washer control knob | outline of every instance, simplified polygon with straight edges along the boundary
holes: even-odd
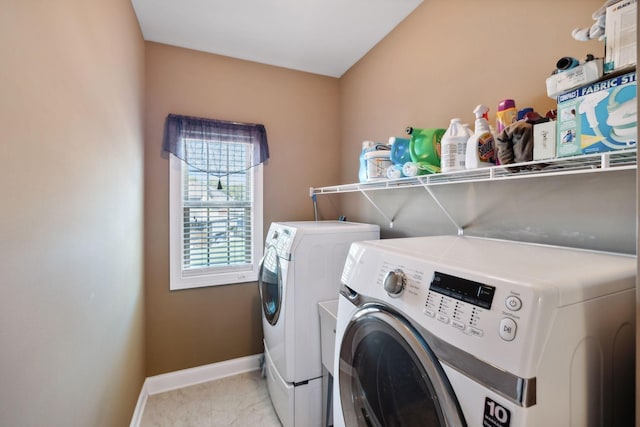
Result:
[[[388,272],[385,277],[383,281],[383,286],[385,290],[391,296],[399,296],[403,291],[405,287],[406,283],[406,278],[404,273],[400,269],[396,269]]]
[[[518,297],[514,296],[510,296],[506,298],[505,303],[506,306],[509,310],[516,311],[520,310],[522,306],[522,302]]]

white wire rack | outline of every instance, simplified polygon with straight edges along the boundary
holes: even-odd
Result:
[[[310,188],[310,196],[317,195],[349,192],[383,190],[398,188],[463,183],[467,183],[498,180],[529,178],[545,176],[588,173],[627,169],[636,169],[637,159],[636,148],[623,150],[562,158],[503,165],[477,169],[393,179],[386,179],[360,183],[356,183],[324,187]]]
[[[361,192],[367,199],[389,222],[392,228],[393,223],[365,192],[371,191],[418,187],[424,187],[443,211],[458,229],[458,234],[462,234],[462,230],[455,222],[428,187],[443,185],[505,180],[522,179],[551,176],[592,173],[636,169],[637,165],[637,148],[577,156],[503,165],[477,169],[393,179],[385,179],[362,183],[356,183],[314,188],[310,188],[310,196],[324,195],[340,193]]]

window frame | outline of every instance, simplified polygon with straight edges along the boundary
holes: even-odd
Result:
[[[251,194],[252,198],[251,221],[252,226],[251,251],[252,255],[250,265],[245,266],[222,268],[217,272],[212,271],[212,268],[189,270],[183,270],[183,238],[184,234],[183,213],[183,188],[184,179],[183,168],[188,167],[186,163],[172,154],[169,154],[169,217],[170,270],[169,287],[171,291],[177,290],[226,285],[258,281],[259,265],[263,252],[263,168],[262,164],[251,167],[248,171],[251,177],[252,187]]]

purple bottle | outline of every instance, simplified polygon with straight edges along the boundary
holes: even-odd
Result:
[[[505,99],[498,104],[496,116],[496,130],[498,135],[508,126],[513,123],[517,121],[517,117],[518,113],[516,107],[515,101],[511,99]]]

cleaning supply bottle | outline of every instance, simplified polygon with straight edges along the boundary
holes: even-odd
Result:
[[[401,166],[405,163],[411,161],[410,150],[409,152],[410,143],[410,139],[406,138],[396,137],[389,137],[389,145],[391,148],[390,158],[393,163]]]
[[[409,153],[411,161],[406,163],[412,163],[407,168],[403,168],[403,173],[405,176],[412,176],[436,173],[440,172],[440,163],[441,141],[442,136],[445,132],[445,129],[435,128],[414,128],[410,126],[406,128],[406,133],[410,135]],[[407,172],[415,174],[410,175]]]
[[[441,157],[441,171],[446,173],[465,169],[465,164],[466,146],[468,138],[468,134],[460,119],[458,118],[451,119],[450,124],[443,136],[441,142],[441,148],[442,152]]]
[[[473,112],[476,116],[475,125],[475,133],[468,139],[466,148],[465,165],[466,169],[473,169],[481,167],[488,167],[494,165],[495,153],[495,141],[488,122],[488,114],[489,108],[483,105],[478,105]]]
[[[363,141],[362,146],[362,150],[359,159],[360,163],[359,170],[359,181],[362,183],[368,180],[367,170],[367,166],[366,153],[374,147],[375,143],[372,141]]]
[[[517,121],[517,111],[515,101],[511,99],[505,99],[499,103],[496,115],[496,130],[498,135],[508,126],[513,123]]]
[[[473,130],[471,129],[469,124],[465,123],[463,125],[466,131],[469,138],[474,134]]]

